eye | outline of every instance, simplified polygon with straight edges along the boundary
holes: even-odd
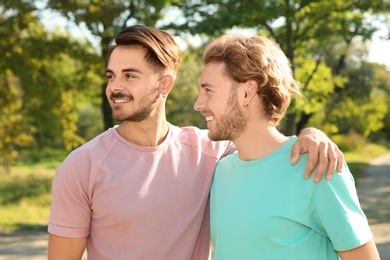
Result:
[[[131,74],[127,74],[124,76],[128,79],[131,79],[136,77]]]
[[[115,78],[115,76],[111,74],[106,74],[106,78],[109,80],[111,80]]]

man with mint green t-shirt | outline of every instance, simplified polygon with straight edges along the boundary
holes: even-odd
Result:
[[[258,159],[249,161],[241,160],[237,153],[221,159],[217,165],[210,194],[211,226],[211,234],[215,249],[215,259],[309,259],[324,260],[339,259],[336,251],[343,251],[358,247],[372,239],[372,235],[365,216],[360,208],[353,178],[345,165],[343,174],[334,174],[331,180],[318,183],[306,180],[295,173],[305,168],[307,156],[303,155],[300,161],[295,165],[290,165],[289,158],[292,145],[297,137],[293,137],[272,153]]]
[[[319,183],[305,179],[297,173],[303,170],[309,161],[309,157],[305,156],[296,164],[291,164],[289,159],[296,136],[288,137],[279,132],[276,127],[285,114],[293,95],[300,96],[299,84],[294,80],[289,61],[278,46],[266,38],[255,36],[225,35],[214,40],[206,47],[203,57],[205,66],[200,79],[200,93],[194,106],[205,117],[209,130],[208,136],[213,141],[232,140],[238,151],[221,159],[217,164],[210,193],[210,226],[215,260],[245,259],[252,260],[263,259],[268,260],[305,259],[326,260],[338,259],[369,260],[380,259],[366,218],[359,204],[353,178],[345,164],[343,174],[334,174],[333,178]]]

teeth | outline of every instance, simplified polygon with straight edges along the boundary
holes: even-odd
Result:
[[[208,116],[205,118],[208,123],[210,121],[214,119],[213,118],[212,116]]]
[[[113,100],[113,103],[122,103],[129,102],[129,100],[127,99],[123,99],[121,100]]]

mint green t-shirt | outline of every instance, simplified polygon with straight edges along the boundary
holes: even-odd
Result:
[[[342,251],[352,249],[364,244],[373,238],[366,218],[360,207],[353,178],[345,164],[343,174],[335,173],[330,181],[322,180],[318,183],[314,182],[312,176],[308,181],[302,176],[308,162],[307,154],[302,154],[298,164],[291,165],[290,160],[291,147],[297,138],[294,136],[277,150],[266,156],[252,161],[244,161],[239,159],[237,152],[220,160],[216,168],[210,195],[211,236],[214,247],[214,259],[218,260],[241,259],[245,260],[264,259],[268,260],[287,259],[310,259],[323,260],[339,259],[336,251]]]

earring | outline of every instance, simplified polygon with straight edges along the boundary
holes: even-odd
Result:
[[[162,98],[167,98],[167,94],[162,94]]]
[[[245,103],[242,105],[246,108],[247,108],[251,105],[249,103]]]

